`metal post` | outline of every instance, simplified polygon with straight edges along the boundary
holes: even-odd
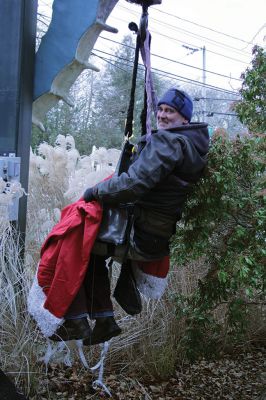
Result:
[[[203,102],[203,119],[206,111],[206,103],[207,105],[206,98],[206,48],[204,45],[202,49],[203,55],[203,66],[202,75],[203,87],[202,94],[204,99]]]
[[[200,50],[202,50],[203,57],[202,66],[202,81],[203,85],[202,94],[203,99],[202,106],[202,113],[203,119],[205,114],[206,108],[206,47],[204,46],[201,48],[195,48],[184,45],[181,46],[189,50],[188,56],[189,54],[193,54],[196,52]]]
[[[203,53],[203,82],[205,86],[206,84],[206,48],[204,45],[202,49]]]
[[[0,52],[1,56],[0,71],[0,156],[16,156],[21,158],[20,179],[23,188],[27,191],[28,185],[28,178],[32,117],[32,101],[35,45],[37,13],[37,0],[0,0]],[[24,195],[20,200],[19,208],[18,229],[24,238],[26,227],[26,217],[27,201]]]

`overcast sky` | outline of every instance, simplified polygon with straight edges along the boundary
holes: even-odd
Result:
[[[266,12],[266,0],[188,0],[184,1],[178,0],[162,0],[162,4],[149,7],[149,29],[152,35],[151,51],[154,55],[152,59],[152,66],[161,70],[199,81],[204,78],[201,69],[203,65],[203,49],[205,45],[206,65],[206,83],[231,90],[239,89],[241,82],[233,78],[239,79],[241,72],[245,70],[252,57],[251,50],[255,43],[265,47],[266,28],[265,18]],[[123,0],[119,0],[108,20],[109,24],[119,29],[119,34],[103,32],[101,36],[120,42],[125,34],[130,33],[127,26],[132,21],[139,23],[141,7]],[[95,48],[111,53],[116,44],[104,39],[98,39]],[[39,0],[39,9],[43,10],[44,5],[52,2],[48,0]],[[180,63],[191,65],[200,69],[188,67]],[[186,47],[198,50],[194,52]],[[227,75],[225,77],[213,74]],[[154,56],[158,54],[161,58]]]
[[[248,44],[257,35],[252,43],[263,45],[263,39],[266,34],[266,2],[262,0],[200,0],[188,0],[184,1],[176,0],[162,0],[162,5],[149,7],[149,28],[152,34],[151,52],[166,58],[201,68],[203,67],[203,50],[199,50],[205,46],[206,64],[206,69],[221,74],[239,78],[241,73],[247,66],[251,59],[251,52],[252,46]],[[132,19],[138,23],[142,7],[120,0],[107,21],[118,28],[121,34],[128,32],[127,25]],[[187,67],[177,63],[153,57],[151,66],[183,76],[198,80],[202,78],[202,71]],[[230,89],[239,87],[240,82],[229,78],[222,77],[206,72],[206,82]],[[200,49],[193,53],[183,46]],[[109,38],[118,36],[109,34]],[[222,32],[226,35],[220,34],[214,31]],[[241,39],[237,40],[231,36]]]

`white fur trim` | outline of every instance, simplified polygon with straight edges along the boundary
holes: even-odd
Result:
[[[132,270],[133,270],[137,286],[140,292],[145,296],[152,299],[160,299],[163,294],[166,288],[167,284],[167,278],[161,278],[150,275],[143,272],[137,265],[137,263],[134,263]]]
[[[32,286],[29,292],[27,301],[28,311],[32,316],[35,320],[38,326],[45,337],[50,337],[65,320],[62,318],[58,318],[55,316],[43,306],[46,299],[46,296],[42,289],[39,285],[37,280],[37,276],[35,276]]]

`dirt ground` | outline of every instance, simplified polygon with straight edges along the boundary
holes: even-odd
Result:
[[[174,374],[167,380],[162,381],[158,379],[142,378],[136,376],[108,371],[107,365],[103,379],[114,400],[125,400],[129,399],[142,400],[247,400],[266,400],[266,349],[259,347],[247,352],[243,352],[236,354],[226,355],[215,361],[208,361],[203,359],[192,364],[185,364],[177,366]],[[78,364],[71,367],[61,367],[52,363],[47,375],[42,379],[41,386],[38,396],[33,396],[33,400],[63,399],[71,400],[104,399],[111,397],[100,388],[92,389],[92,382],[97,378]]]

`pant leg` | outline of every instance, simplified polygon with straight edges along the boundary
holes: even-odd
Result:
[[[83,283],[65,315],[65,319],[71,319],[80,318],[88,315],[89,314],[92,319],[99,316],[113,316],[113,306],[111,300],[110,284],[108,270],[106,266],[106,258],[108,257],[91,254],[91,256],[87,271]]]
[[[102,256],[94,254],[91,254],[91,258],[89,263],[88,268],[84,282],[84,286],[86,294],[88,311],[89,314],[92,319],[98,317],[113,316],[113,306],[111,300],[111,294],[108,268],[106,266],[106,262],[107,256]]]
[[[68,309],[66,314],[64,315],[65,319],[71,319],[80,318],[88,315],[88,312],[87,297],[84,285],[83,283],[73,301]]]

